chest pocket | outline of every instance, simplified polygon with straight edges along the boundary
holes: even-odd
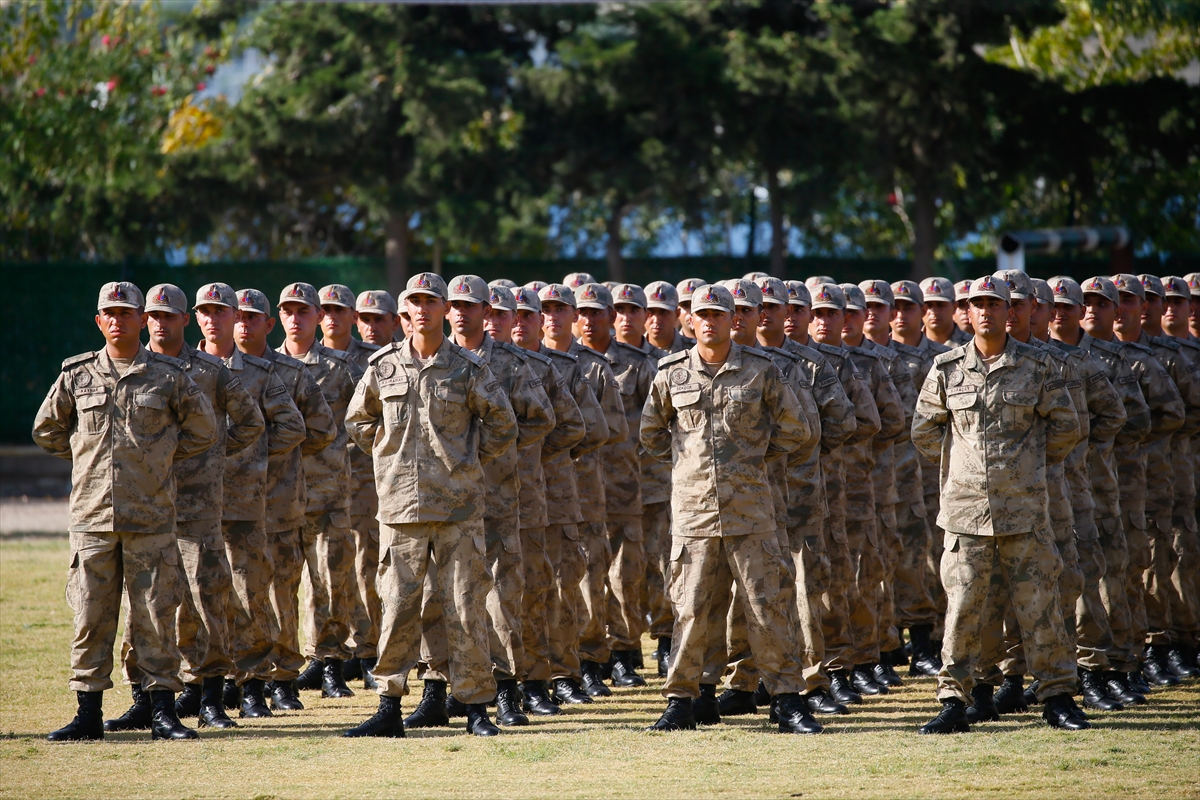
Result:
[[[107,392],[96,392],[77,397],[75,402],[80,423],[79,427],[84,433],[95,434],[103,433],[107,428],[110,416]]]
[[[979,416],[980,412],[979,393],[975,387],[965,388],[961,388],[955,393],[947,395],[946,404],[954,419],[954,423],[961,431],[974,431],[978,429],[980,420]]]
[[[684,386],[671,394],[671,400],[676,412],[677,424],[681,430],[692,432],[704,430],[707,415],[701,403],[702,393],[698,384]]]
[[[1026,391],[1004,391],[1002,395],[1003,403],[1003,421],[1009,430],[1023,431],[1032,426],[1037,398],[1037,393]]]
[[[167,406],[167,397],[150,392],[136,392],[133,399],[133,406],[130,423],[135,435],[146,437],[156,437],[168,426],[170,416]]]
[[[409,404],[409,383],[407,377],[402,376],[380,386],[380,397],[383,408],[383,415],[386,425],[402,425],[407,421],[410,413]]]
[[[752,437],[766,434],[765,426],[762,425],[763,417],[761,400],[763,395],[758,388],[747,386],[735,386],[728,389],[723,415],[728,430],[741,437]]]
[[[430,412],[431,422],[440,430],[449,435],[460,435],[464,433],[471,415],[466,406],[466,392],[457,382],[448,381],[435,384],[433,388]]]

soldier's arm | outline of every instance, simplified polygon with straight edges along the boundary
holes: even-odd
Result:
[[[217,383],[217,412],[222,409],[227,417],[226,456],[231,456],[245,449],[258,440],[265,430],[265,422],[258,404],[245,388],[239,379],[225,366],[221,366]]]
[[[579,444],[586,435],[586,426],[580,408],[566,388],[565,380],[551,363],[543,387],[550,402],[556,425],[543,441],[542,449],[543,459],[551,458]]]
[[[1120,398],[1100,367],[1094,360],[1088,358],[1081,362],[1082,377],[1090,422],[1089,441],[1095,444],[1101,444],[1113,440],[1125,425],[1127,416]]]
[[[186,374],[181,372],[175,383],[174,391],[170,402],[180,428],[174,459],[178,461],[205,451],[218,441],[218,421],[209,401],[201,390]]]
[[[509,394],[510,403],[516,416],[518,427],[517,448],[523,448],[533,444],[546,437],[554,428],[556,420],[545,388],[532,372],[528,364],[521,363]]]
[[[348,434],[365,454],[371,455],[383,414],[382,403],[380,399],[376,372],[372,364],[367,370],[363,378],[359,381],[347,407],[346,424]]]
[[[489,368],[485,365],[478,368],[469,382],[467,402],[468,408],[480,421],[480,432],[478,450],[480,463],[487,463],[501,456],[516,442],[518,435],[517,419],[507,395]]]
[[[873,440],[873,450],[879,452],[898,440],[904,427],[906,416],[900,395],[890,376],[880,365],[881,378],[874,396],[880,419],[880,430]]]
[[[665,377],[665,373],[660,373],[653,382],[642,412],[640,423],[639,440],[642,447],[651,457],[663,461],[672,461],[672,432],[671,428],[675,415]]]
[[[792,389],[784,380],[777,367],[772,364],[764,381],[763,401],[766,405],[773,424],[765,460],[770,461],[785,455],[811,441],[814,437],[801,410],[799,401]]]
[[[856,425],[855,431],[843,444],[849,447],[875,437],[881,430],[881,421],[877,405],[863,376],[851,367],[851,378],[842,384],[854,410]]]
[[[572,459],[576,459],[595,451],[606,444],[610,436],[606,417],[591,384],[582,373],[578,370],[576,384],[574,388],[574,398],[583,418],[586,429],[585,435],[578,444],[573,447],[570,454]]]
[[[827,454],[846,442],[858,427],[853,407],[831,365],[827,361],[820,364],[814,380],[814,396],[820,412],[821,452]]]
[[[606,444],[617,444],[625,441],[630,433],[627,419],[624,412],[624,406],[614,372],[608,364],[601,364],[601,375],[597,388],[597,395],[604,413],[609,430],[609,437]]]
[[[1175,362],[1171,377],[1180,393],[1185,409],[1185,421],[1176,434],[1183,438],[1190,438],[1200,430],[1200,372],[1190,359],[1182,352],[1177,352],[1175,356]]]
[[[1070,453],[1082,438],[1078,414],[1064,381],[1056,377],[1057,370],[1052,369],[1052,364],[1046,363],[1044,369],[1043,378],[1036,407],[1037,413],[1045,419],[1046,464],[1051,465],[1062,462]]]
[[[929,461],[935,464],[940,462],[942,447],[949,418],[941,372],[936,367],[929,372],[918,397],[911,432],[911,441],[920,453]]]
[[[301,447],[301,453],[307,457],[321,452],[335,440],[338,432],[332,411],[319,386],[308,370],[305,368],[300,370],[300,378],[296,388],[294,399],[304,418],[306,429],[306,437]]]
[[[1150,435],[1153,423],[1151,410],[1142,393],[1136,377],[1125,360],[1120,359],[1115,382],[1110,384],[1121,400],[1126,416],[1126,423],[1113,441],[1118,446],[1134,445],[1143,441]]]
[[[70,460],[72,456],[70,441],[71,431],[75,414],[75,404],[71,386],[71,379],[67,373],[62,373],[57,379],[45,397],[36,415],[32,431],[33,441],[46,452],[52,455]]]
[[[788,384],[797,400],[797,405],[810,436],[799,444],[797,449],[802,448],[806,449],[820,441],[822,430],[820,416],[812,386],[809,385],[799,363],[793,365],[792,374],[793,379]]]
[[[267,425],[267,451],[270,456],[280,455],[289,452],[305,440],[305,420],[280,378],[272,370],[269,374],[260,402]]]
[[[1186,414],[1182,398],[1159,360],[1146,354],[1136,360],[1134,370],[1138,373],[1144,396],[1151,410],[1152,426],[1150,434],[1143,442],[1147,444],[1162,439],[1179,429],[1184,423]]]
[[[893,443],[900,444],[909,441],[912,423],[915,412],[917,389],[908,366],[902,359],[896,358],[891,362],[894,366],[891,374],[894,386],[900,399],[901,405],[904,415],[904,420],[899,433]]]

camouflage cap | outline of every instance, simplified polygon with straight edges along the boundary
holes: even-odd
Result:
[[[1020,270],[1010,269],[996,272],[992,275],[1005,283],[1009,291],[1010,299],[1018,299],[1029,298],[1033,296],[1033,286],[1028,274]]]
[[[544,304],[548,302],[558,302],[569,306],[573,308],[577,307],[576,297],[573,290],[564,284],[556,284],[552,283],[542,288],[537,294],[540,304]]]
[[[448,284],[448,293],[446,297],[449,301],[463,301],[478,304],[485,304],[489,303],[490,293],[488,285],[481,277],[473,275],[460,275],[451,279]]]
[[[707,282],[699,278],[688,278],[676,284],[675,288],[678,294],[678,303],[690,303],[693,294],[700,286],[707,285]]]
[[[844,311],[846,307],[846,296],[840,287],[832,283],[820,283],[813,287],[809,287],[812,293],[812,310],[824,308]]]
[[[1141,299],[1146,300],[1146,291],[1138,277],[1134,275],[1126,273],[1119,273],[1111,276],[1111,280],[1119,292],[1127,293],[1137,296]]]
[[[859,283],[857,287],[863,291],[865,302],[872,302],[894,306],[895,302],[894,294],[890,284],[882,280],[877,279],[864,281]]]
[[[665,281],[654,281],[645,287],[647,298],[647,308],[654,308],[673,311],[678,309],[678,292],[673,285]]]
[[[531,290],[536,293],[549,284],[543,281],[536,280],[525,283],[524,287]]]
[[[864,293],[857,285],[850,283],[838,284],[845,298],[845,310],[866,310],[866,298]]]
[[[1047,281],[1039,278],[1031,278],[1031,282],[1033,287],[1034,295],[1038,303],[1045,305],[1052,306],[1054,302],[1054,297]]]
[[[1141,274],[1137,276],[1146,294],[1153,294],[1164,298],[1165,294],[1164,284],[1159,277],[1148,274]]]
[[[969,298],[971,288],[973,281],[966,279],[967,280],[958,281],[954,286],[954,290],[955,302],[966,300]]]
[[[491,287],[489,291],[488,302],[494,310],[509,311],[516,311],[517,307],[516,301],[512,290],[508,287],[498,285]]]
[[[812,306],[812,298],[809,289],[803,282],[796,280],[791,280],[784,282],[787,288],[789,305],[796,305],[808,307]]]
[[[611,281],[603,281],[602,285],[606,287],[611,293],[615,295],[615,290],[620,284],[620,282],[609,280]]]
[[[347,286],[339,284],[332,284],[321,288],[318,293],[320,299],[321,305],[332,305],[344,307],[350,309],[354,309],[355,305],[355,295]]]
[[[447,299],[447,289],[446,284],[442,277],[433,272],[422,272],[410,278],[407,283],[405,291],[401,295],[399,300],[401,304],[408,296],[416,294],[424,294]]]
[[[188,311],[186,296],[182,290],[173,284],[163,283],[151,287],[148,292],[146,305],[144,309],[147,313],[155,311],[176,314],[184,314]]]
[[[943,277],[930,277],[921,281],[919,286],[924,298],[924,302],[945,302],[950,303],[954,302],[955,292],[955,286],[951,281]]]
[[[769,277],[769,274],[761,271],[753,271],[742,276],[742,279],[751,281],[757,284],[763,278]]]
[[[211,304],[225,306],[236,309],[238,305],[237,293],[228,284],[217,282],[207,284],[197,289],[194,307]]]
[[[762,297],[762,302],[765,304],[787,305],[789,302],[789,295],[787,287],[780,279],[765,275],[754,281],[760,290]]]
[[[142,293],[134,284],[123,281],[105,283],[99,292],[97,310],[113,307],[124,307],[138,309],[144,308],[144,299]]]
[[[895,301],[905,300],[918,305],[924,304],[924,294],[919,284],[914,281],[908,280],[902,280],[890,284]]]
[[[517,288],[518,284],[509,279],[503,278],[499,278],[488,282],[488,287],[493,288],[499,286],[510,289]]]
[[[355,310],[360,313],[397,314],[397,303],[388,292],[383,290],[367,290],[358,295],[355,305]]]
[[[1084,306],[1084,293],[1082,287],[1072,278],[1065,276],[1054,276],[1047,281],[1053,297],[1052,303]]]
[[[303,303],[319,309],[320,303],[316,289],[311,284],[300,282],[290,284],[282,290],[278,303],[281,306],[286,303],[293,302]]]
[[[583,272],[574,272],[565,276],[562,283],[573,290],[590,283],[597,283],[597,279],[589,273]]]
[[[538,297],[538,292],[530,287],[518,287],[511,291],[515,304],[516,310],[524,310],[539,313],[541,312],[541,303]]]
[[[828,284],[837,285],[837,283],[832,277],[824,275],[817,275],[815,276],[811,276],[805,280],[805,285],[811,290],[822,284]]]
[[[238,305],[238,310],[243,311],[268,315],[271,313],[271,306],[265,294],[259,290],[255,289],[245,289],[237,291]]]
[[[609,309],[613,308],[612,296],[610,290],[602,284],[592,282],[583,284],[575,289],[576,306],[580,308]]]
[[[614,304],[631,304],[644,309],[648,307],[646,293],[643,288],[637,285],[628,283],[621,283],[616,285],[612,290]]]
[[[691,309],[693,313],[708,309],[733,313],[735,306],[735,301],[729,290],[723,285],[716,285],[704,284],[694,290],[691,301],[692,305]]]
[[[1098,294],[1108,299],[1114,303],[1120,303],[1119,292],[1114,283],[1110,278],[1102,276],[1095,276],[1084,281],[1081,288],[1084,295],[1091,294]]]
[[[1187,283],[1192,296],[1195,297],[1200,297],[1200,272],[1193,272],[1184,276],[1184,279]]]
[[[1004,280],[993,275],[987,275],[973,281],[968,295],[968,300],[985,297],[995,298],[1007,302],[1011,302],[1011,294],[1007,284]]]
[[[1190,298],[1191,296],[1188,284],[1183,278],[1176,276],[1166,276],[1162,278],[1165,297],[1175,297]]]
[[[757,308],[763,304],[762,292],[753,281],[745,279],[729,279],[718,283],[718,285],[728,290],[733,298],[736,306]]]

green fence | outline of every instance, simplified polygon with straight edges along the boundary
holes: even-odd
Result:
[[[92,324],[99,286],[110,280],[129,280],[144,290],[160,282],[171,282],[190,294],[206,282],[223,281],[237,288],[259,287],[273,302],[284,285],[297,280],[320,286],[341,282],[356,291],[385,286],[383,259],[286,262],[215,262],[174,267],[164,264],[102,264],[90,263],[2,264],[0,272],[16,303],[9,306],[0,376],[0,443],[28,443],[32,421],[40,402],[58,374],[63,358],[102,346],[102,337]],[[626,279],[643,285],[657,279],[676,282],[689,277],[721,279],[767,268],[767,258],[684,257],[628,259]],[[471,272],[489,280],[505,276],[522,284],[534,279],[559,280],[572,271],[588,271],[601,280],[608,278],[604,261],[596,260],[497,260],[489,261],[446,261],[440,270],[448,277]],[[801,279],[814,274],[828,274],[842,282],[878,278],[894,280],[909,276],[910,262],[898,259],[793,258],[787,261],[784,277]],[[1106,257],[1083,259],[1028,259],[1029,273],[1044,277],[1064,273],[1079,278],[1112,271]],[[1162,262],[1154,259],[1135,264],[1136,270],[1164,274],[1180,274],[1200,270],[1200,256]],[[990,260],[941,265],[940,272],[954,278],[973,276],[995,268]],[[429,264],[413,264],[413,272],[429,268]],[[199,331],[193,327],[189,338],[198,339]]]

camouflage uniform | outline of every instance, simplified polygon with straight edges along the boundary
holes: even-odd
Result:
[[[1174,552],[1174,567],[1169,576],[1166,589],[1171,642],[1194,650],[1200,642],[1200,591],[1197,586],[1200,579],[1200,540],[1197,535],[1197,475],[1200,471],[1200,433],[1175,451],[1175,496],[1172,515],[1172,544]],[[1176,339],[1183,347],[1183,352],[1192,364],[1193,376],[1200,380],[1200,340],[1190,336]]]
[[[214,413],[202,391],[190,380],[181,361],[141,349],[123,375],[104,349],[64,360],[62,372],[40,407],[33,425],[33,440],[47,453],[72,460],[70,511],[71,557],[65,596],[74,613],[71,691],[97,692],[112,688],[113,651],[123,586],[129,588],[131,639],[144,690],[180,691],[180,657],[176,645],[175,616],[182,594],[175,531],[174,463],[203,452],[217,441],[218,431]],[[137,290],[129,284],[117,284],[108,294],[127,298]]]
[[[436,354],[422,365],[412,357],[410,343],[394,343],[376,352],[350,403],[345,419],[358,445],[372,456],[380,502],[381,554],[377,585],[382,604],[381,630],[375,675],[381,695],[398,697],[407,694],[408,674],[420,657],[422,587],[431,557],[436,560],[439,577],[439,600],[444,610],[449,654],[449,678],[455,698],[468,705],[491,701],[496,692],[488,646],[485,601],[492,581],[487,571],[483,519],[485,505],[483,464],[503,456],[518,438],[517,420],[501,385],[482,358],[444,339]]]

